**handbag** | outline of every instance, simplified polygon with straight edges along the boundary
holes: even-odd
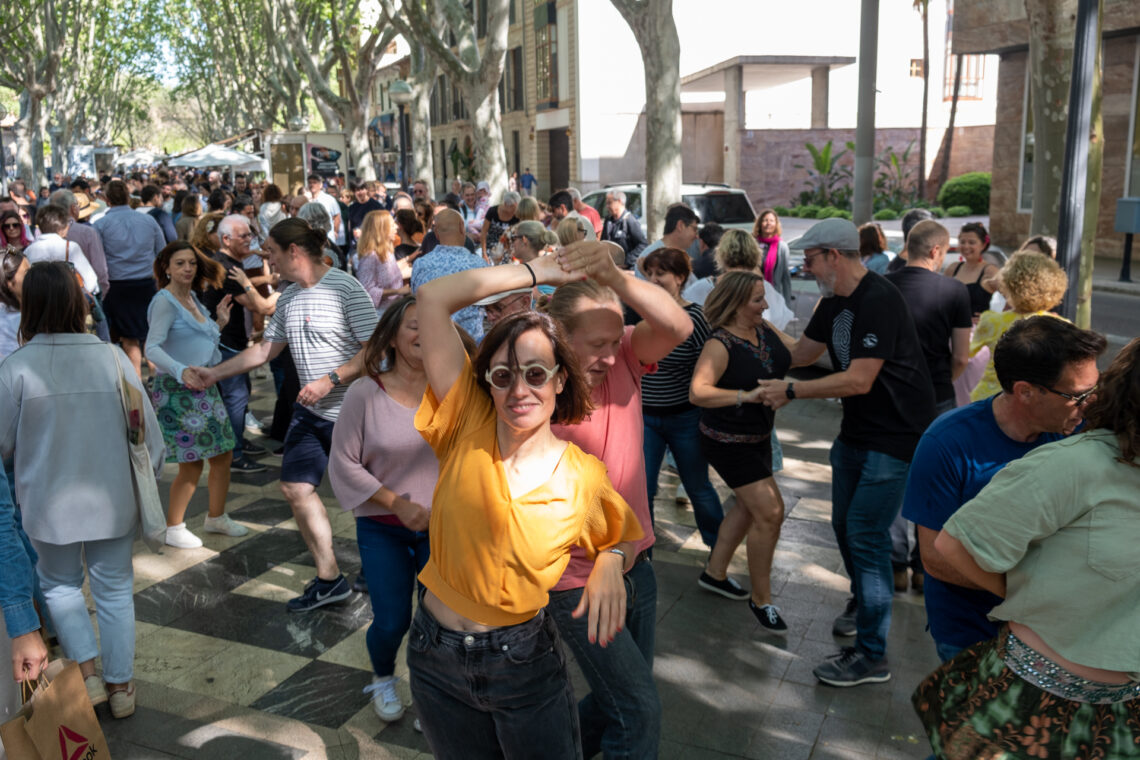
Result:
[[[153,553],[162,553],[167,527],[165,511],[162,506],[149,453],[145,444],[145,418],[143,404],[148,403],[141,392],[127,382],[124,369],[119,358],[119,353],[114,346],[107,346],[112,351],[118,370],[118,385],[127,429],[129,458],[135,499],[138,508],[141,539]]]
[[[15,717],[0,726],[0,739],[10,760],[53,760],[58,757],[68,760],[83,760],[87,758],[110,760],[109,748],[92,706],[77,663],[69,660],[56,660],[49,664],[35,685],[22,680],[21,688],[31,692]]]
[[[93,324],[102,322],[106,318],[98,299],[86,290],[83,277],[70,260],[70,241],[68,240],[65,245],[65,262],[70,268],[78,282],[87,304],[90,318]]]

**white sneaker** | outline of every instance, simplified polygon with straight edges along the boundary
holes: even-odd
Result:
[[[402,717],[405,711],[405,707],[396,693],[395,687],[398,679],[393,676],[382,678],[374,675],[370,686],[364,687],[363,692],[370,695],[375,712],[384,722],[392,722]]]
[[[206,516],[203,527],[206,532],[223,534],[232,537],[238,537],[247,535],[250,530],[246,527],[233,521],[228,514],[224,514],[217,518]]]
[[[262,424],[251,411],[247,411],[244,419],[244,423],[246,431],[252,434],[260,435],[262,432]]]
[[[176,525],[167,527],[165,543],[169,546],[184,549],[188,549],[197,548],[203,546],[202,540],[186,528],[185,521]]]

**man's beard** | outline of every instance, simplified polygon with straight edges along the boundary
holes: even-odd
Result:
[[[816,280],[817,285],[822,297],[826,298],[833,297],[835,294],[834,286],[836,277],[832,274],[829,279],[831,281],[825,281],[822,277],[817,277]]]

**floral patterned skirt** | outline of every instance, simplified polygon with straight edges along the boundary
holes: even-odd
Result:
[[[215,386],[202,391],[192,391],[164,372],[154,378],[151,395],[166,445],[168,463],[185,463],[202,461],[233,450],[235,439],[226,409]]]
[[[1030,758],[1045,760],[1121,760],[1140,757],[1140,698],[1108,704],[1095,704],[1066,700],[1025,681],[1005,664],[1007,629],[1004,625],[997,638],[971,647],[937,669],[920,684],[912,696],[912,704],[925,727],[936,757],[948,760],[1008,760]]]

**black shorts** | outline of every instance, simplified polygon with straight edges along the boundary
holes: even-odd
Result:
[[[289,483],[307,483],[316,487],[320,485],[327,467],[334,423],[318,416],[301,404],[294,405],[293,416],[284,441],[284,452],[281,471],[281,481]]]
[[[700,438],[701,451],[709,463],[730,488],[735,489],[768,478],[772,476],[772,441],[770,435],[757,442],[722,441],[711,438],[702,431]]]
[[[112,280],[103,301],[103,309],[113,338],[126,338],[145,342],[148,332],[148,308],[157,291],[155,282],[153,278],[133,280]]]

